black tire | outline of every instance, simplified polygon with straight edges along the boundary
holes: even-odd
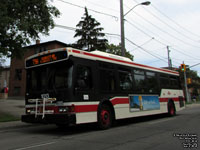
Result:
[[[176,114],[176,110],[173,102],[170,101],[168,104],[168,115],[171,116],[175,116]]]
[[[109,106],[104,104],[101,106],[100,107],[98,111],[98,127],[103,130],[110,128],[112,125],[113,119],[113,115],[111,110]]]

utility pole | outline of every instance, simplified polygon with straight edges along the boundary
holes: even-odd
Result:
[[[120,14],[121,28],[121,48],[122,56],[125,56],[125,41],[124,26],[124,19],[123,4],[123,0],[120,0]]]
[[[185,93],[186,101],[189,102],[190,102],[189,94],[187,84],[186,69],[187,71],[186,66],[184,63],[184,60],[183,63],[181,65],[181,70],[184,74],[184,79]]]
[[[122,56],[125,56],[125,39],[124,24],[124,17],[136,7],[140,5],[146,5],[146,6],[151,4],[151,2],[150,1],[146,1],[138,4],[132,7],[128,12],[124,14],[123,7],[123,0],[120,0],[120,16],[121,30],[121,48]]]
[[[168,59],[168,68],[171,69],[172,69],[172,62],[170,57],[170,53],[169,46],[167,46]]]

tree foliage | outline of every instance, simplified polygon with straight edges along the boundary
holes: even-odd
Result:
[[[186,74],[187,78],[191,78],[192,79],[192,83],[187,86],[190,87],[191,87],[195,89],[199,89],[200,87],[200,78],[197,73],[197,72],[193,70],[187,69],[187,70]]]
[[[75,26],[79,28],[74,31],[76,32],[74,36],[75,37],[79,37],[81,38],[77,41],[76,46],[78,48],[90,51],[96,50],[105,50],[106,48],[107,39],[104,39],[105,34],[101,32],[103,29],[103,28],[98,26],[100,26],[100,23],[93,18],[92,16],[88,14],[87,8],[85,8],[85,12],[83,17],[81,17],[82,20]]]
[[[50,5],[47,1],[48,0],[1,0],[0,3],[0,53],[5,56],[19,57],[23,55],[23,51],[22,47],[25,46],[30,43],[31,40],[35,40],[39,38],[39,33],[43,34],[44,35],[48,35],[49,30],[54,27],[54,24],[53,17],[57,17],[61,14],[60,13],[55,7]]]
[[[196,71],[192,70],[191,71],[188,67],[186,70],[186,76],[187,78],[191,78],[191,81],[193,81],[189,84],[188,85],[189,90],[190,88],[193,89],[191,94],[193,95],[191,96],[197,95],[195,96],[199,95],[198,91],[200,88],[200,78],[197,73]],[[181,81],[182,87],[184,87],[184,74],[179,68],[179,72]]]
[[[121,47],[121,45],[107,44],[106,45],[106,50],[103,52],[105,52],[117,55],[122,56]],[[127,51],[125,53],[125,57],[129,58],[129,59],[133,60],[134,56],[132,55]]]

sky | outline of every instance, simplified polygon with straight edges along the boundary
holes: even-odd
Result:
[[[200,0],[150,0],[151,4],[147,6],[138,5],[129,13],[125,17],[125,36],[127,40],[125,42],[126,49],[134,56],[134,62],[148,65],[156,67],[168,67],[167,50],[167,46],[169,46],[170,53],[170,57],[172,60],[172,67],[179,67],[182,62],[188,65],[200,75],[200,65],[195,65],[200,63],[200,31],[199,27],[200,23]],[[49,1],[50,4],[58,8],[61,13],[60,17],[54,19],[55,23],[58,25],[75,28],[84,13],[84,7],[87,7],[89,14],[102,24],[100,26],[104,28],[103,33],[110,33],[105,36],[109,43],[118,44],[120,43],[120,0],[53,0]],[[75,31],[58,27],[51,30],[49,36],[40,36],[41,43],[53,40],[57,40],[68,44],[76,42],[79,38],[74,38]],[[124,14],[130,10],[131,8],[140,3],[146,0],[123,0],[124,6]],[[192,67],[193,65],[197,66]],[[116,35],[109,35],[114,34]]]

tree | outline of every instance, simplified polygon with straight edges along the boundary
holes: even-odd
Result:
[[[98,26],[100,26],[100,23],[93,18],[92,16],[88,14],[87,8],[85,8],[85,12],[83,17],[81,17],[82,20],[75,26],[79,28],[74,31],[76,32],[74,36],[75,37],[79,37],[81,38],[77,41],[76,46],[78,48],[90,51],[97,50],[95,49],[102,51],[100,50],[105,50],[106,48],[107,39],[104,39],[105,34],[101,32],[103,29],[103,28]]]
[[[106,45],[106,50],[103,52],[105,52],[117,55],[122,56],[121,47],[121,45],[107,44]],[[129,59],[133,60],[134,56],[132,55],[127,51],[125,53],[125,57],[129,58]]]
[[[1,0],[0,3],[0,54],[5,55],[3,56],[21,57],[25,49],[21,47],[25,46],[30,43],[31,40],[35,40],[39,38],[39,32],[43,35],[48,35],[49,30],[54,27],[54,24],[53,17],[57,17],[61,14],[60,13],[55,7],[50,5],[47,1],[48,0],[13,0],[15,1],[9,0]]]
[[[189,70],[191,69],[186,67],[186,77],[191,79],[192,82],[189,84],[188,83],[188,88],[189,88],[191,92],[190,91],[191,96],[198,96],[200,93],[199,94],[200,86],[200,78],[197,73],[197,72],[193,70]],[[184,72],[182,72],[179,68],[179,72],[181,81],[182,87],[184,87],[184,81],[185,83],[184,78]]]

